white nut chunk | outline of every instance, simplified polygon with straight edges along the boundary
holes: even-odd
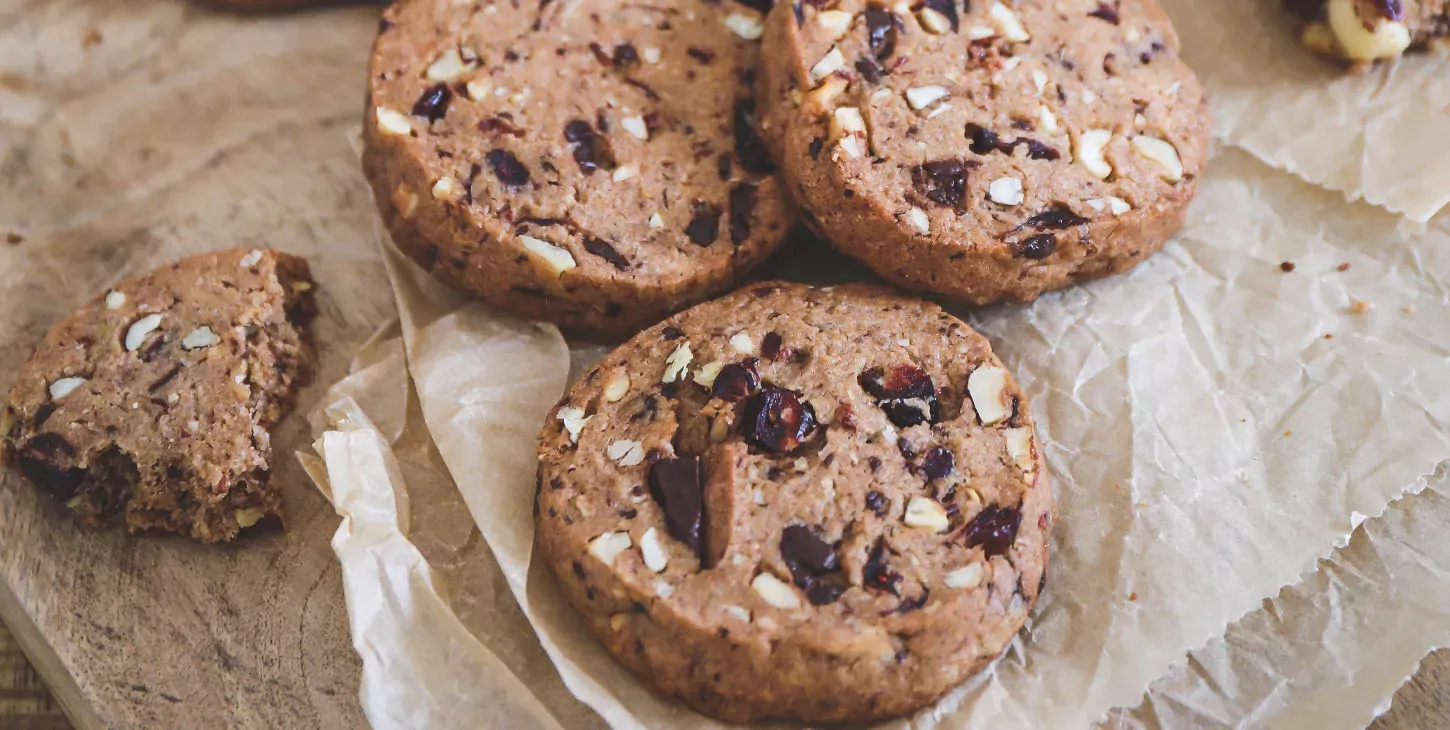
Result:
[[[836,98],[849,86],[846,79],[833,75],[818,87],[805,95],[802,101],[802,111],[809,116],[816,117],[827,112]]]
[[[993,202],[1003,205],[1012,206],[1020,204],[1024,200],[1023,186],[1020,179],[1011,177],[1003,177],[995,180],[989,185],[988,196]]]
[[[207,326],[203,326],[195,329],[183,337],[181,344],[184,350],[191,350],[211,347],[221,342],[220,337]]]
[[[616,402],[620,400],[628,393],[631,382],[628,373],[622,369],[614,369],[603,384],[603,396],[607,402]]]
[[[1026,474],[1031,475],[1035,470],[1036,461],[1034,451],[1032,429],[1025,427],[1005,428],[1004,433],[1008,454],[1016,466]]]
[[[729,341],[730,347],[736,352],[741,354],[750,355],[755,354],[755,345],[748,333],[741,332],[732,336]]]
[[[1113,134],[1110,130],[1087,130],[1080,133],[1074,141],[1073,155],[1076,161],[1099,179],[1107,179],[1113,172],[1112,166],[1107,162],[1104,152]]]
[[[656,573],[664,571],[668,564],[668,556],[659,538],[658,531],[655,527],[649,527],[641,537],[640,544],[640,552],[647,567]]]
[[[451,202],[458,200],[462,195],[462,187],[452,176],[443,176],[437,180],[431,189],[432,198],[442,201]]]
[[[645,453],[641,442],[630,440],[620,440],[612,443],[607,447],[606,452],[609,458],[624,467],[631,467],[642,463],[645,457]]]
[[[711,388],[716,378],[725,364],[717,360],[706,364],[700,367],[695,374],[693,378],[694,382],[706,388]]]
[[[1161,169],[1159,176],[1167,182],[1175,183],[1183,179],[1184,171],[1183,165],[1176,149],[1171,143],[1155,137],[1139,135],[1131,139],[1132,146],[1138,155],[1158,165]]]
[[[905,93],[906,100],[913,109],[920,110],[948,96],[950,92],[945,87],[937,85],[926,86],[909,88]]]
[[[666,359],[666,365],[661,383],[668,383],[683,379],[689,365],[694,357],[688,342],[682,342]]]
[[[974,370],[968,377],[968,391],[976,413],[984,425],[992,425],[1001,421],[1009,415],[1008,405],[1006,399],[1007,374],[1003,369],[994,365],[985,365]]]
[[[1408,48],[1412,40],[1408,28],[1404,23],[1381,18],[1362,19],[1356,11],[1357,2],[1353,0],[1329,0],[1326,8],[1328,23],[1345,57],[1352,60],[1365,61],[1398,57]]]
[[[591,540],[588,544],[588,552],[606,565],[611,564],[618,555],[633,545],[628,532],[606,532]]]
[[[1023,25],[1021,18],[1016,12],[999,2],[994,2],[990,10],[990,16],[1004,40],[1014,43],[1020,43],[1030,40],[1030,36]]]
[[[763,32],[762,18],[758,15],[750,15],[739,13],[732,13],[723,21],[729,29],[738,36],[747,40],[757,40],[762,36]]]
[[[150,314],[139,319],[129,327],[124,339],[124,345],[127,351],[136,351],[145,341],[148,335],[159,327],[163,316],[159,314]]]
[[[644,119],[640,116],[631,116],[620,119],[620,126],[628,133],[632,136],[642,141],[648,140],[649,136],[648,128]]]
[[[108,292],[105,298],[105,304],[106,308],[112,310],[117,309],[124,305],[127,299],[126,295],[119,291],[112,290]]]
[[[553,273],[560,274],[577,266],[575,259],[567,250],[543,240],[527,235],[519,235],[518,239],[527,251],[532,254],[538,259]]]
[[[410,120],[403,114],[394,110],[383,107],[376,107],[375,116],[379,129],[385,134],[405,136],[411,134],[412,128]]]
[[[867,134],[867,128],[863,117],[858,109],[854,107],[841,107],[834,110],[831,121],[830,128],[832,138],[838,140],[840,148],[847,157],[856,158],[863,156],[867,150],[866,142]]]
[[[818,84],[827,77],[844,67],[845,59],[838,47],[832,46],[829,52],[824,55],[810,70],[810,79],[812,84]]]
[[[923,7],[917,14],[918,21],[922,28],[931,34],[941,35],[951,31],[951,22],[949,18],[940,12],[928,7]]]
[[[564,407],[559,409],[556,415],[561,422],[570,439],[571,443],[578,443],[579,436],[583,428],[592,417],[587,415],[584,409],[576,407]]]
[[[816,17],[816,22],[828,35],[830,39],[835,40],[845,34],[849,27],[853,17],[851,13],[838,10],[828,10],[819,13]]]
[[[58,400],[65,397],[81,385],[87,382],[87,378],[77,377],[65,377],[57,380],[50,384],[48,389],[51,400]]]
[[[776,608],[787,610],[795,609],[800,607],[800,600],[794,589],[769,573],[760,573],[751,583],[752,589],[768,604]]]
[[[911,498],[907,505],[903,520],[910,527],[927,530],[937,533],[943,532],[949,528],[949,519],[946,509],[939,503],[927,497],[916,496]]]
[[[254,266],[259,263],[263,255],[262,251],[258,250],[251,250],[239,260],[238,265],[243,268],[249,268]]]
[[[906,219],[910,225],[922,234],[928,234],[931,229],[930,220],[928,214],[920,208],[916,207],[911,207],[906,214]]]
[[[981,584],[984,574],[982,563],[973,563],[964,567],[949,572],[944,575],[944,583],[948,588],[959,589],[967,589],[974,588]]]
[[[450,49],[442,54],[426,69],[425,76],[427,80],[435,82],[451,81],[463,73],[473,69],[477,64],[473,62],[466,62],[456,49]]]

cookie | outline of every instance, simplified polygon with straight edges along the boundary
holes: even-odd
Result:
[[[778,4],[767,21],[761,71],[762,129],[810,223],[841,249],[900,286],[978,304],[1002,300],[1027,301],[1080,280],[1122,272],[1153,254],[1182,223],[1208,149],[1209,121],[1199,82],[1178,57],[1179,41],[1167,17],[1152,0],[1050,2],[1043,0],[875,4],[860,0],[841,0],[833,4]]]
[[[593,634],[643,681],[705,713],[734,723],[787,718],[809,722],[863,722],[907,713],[932,701],[994,659],[1019,630],[1045,583],[1054,500],[1028,404],[984,338],[936,306],[869,285],[818,288],[765,282],[675,315],[619,347],[573,385],[548,417],[539,448],[536,546]]]
[[[758,5],[733,1],[679,0],[650,4],[597,0],[577,2],[462,4],[448,0],[407,0],[387,9],[371,59],[364,164],[378,204],[397,246],[436,277],[519,315],[552,321],[577,334],[624,337],[684,306],[730,288],[783,241],[794,215],[755,128],[752,90],[763,14]]]
[[[1306,22],[1301,38],[1304,45],[1321,54],[1349,62],[1351,69],[1360,70],[1377,61],[1397,58],[1410,50],[1421,50],[1450,33],[1450,2],[1443,0],[1286,0],[1286,4]]]
[[[132,532],[163,529],[207,542],[225,541],[268,517],[281,518],[281,494],[267,483],[272,454],[268,432],[291,407],[297,390],[313,376],[313,357],[302,327],[314,310],[307,262],[277,251],[236,249],[195,256],[120,283],[88,302],[52,328],[15,378],[1,429],[7,461],[39,489],[69,507],[87,526],[100,526],[119,517]]]

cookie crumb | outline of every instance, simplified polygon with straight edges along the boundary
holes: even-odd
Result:
[[[1354,299],[1349,303],[1348,311],[1353,314],[1364,314],[1369,312],[1371,308],[1370,302]]]
[[[1341,272],[1347,271],[1350,267],[1350,262],[1343,262],[1336,267],[1336,271]]]
[[[1288,273],[1292,272],[1296,269],[1296,264],[1291,261],[1284,261],[1278,266],[1283,272]]]

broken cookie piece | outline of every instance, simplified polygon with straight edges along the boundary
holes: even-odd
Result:
[[[1422,50],[1450,34],[1450,0],[1286,0],[1286,6],[1305,22],[1301,37],[1303,45],[1319,54],[1347,62],[1351,70],[1363,70],[1376,62],[1395,59],[1410,51]]]
[[[269,517],[281,518],[281,494],[267,483],[272,457],[269,431],[292,406],[297,392],[313,375],[313,356],[304,328],[313,313],[313,286],[305,260],[276,251],[241,248],[195,256],[114,285],[53,327],[24,366],[12,387],[2,435],[6,460],[40,490],[68,507],[88,526],[121,520],[131,531],[156,530],[175,532],[206,542],[226,541]]]

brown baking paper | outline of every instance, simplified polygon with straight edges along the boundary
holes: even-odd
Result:
[[[1450,60],[1443,51],[1409,55],[1395,63],[1384,63],[1361,74],[1347,74],[1342,67],[1313,55],[1298,42],[1298,23],[1283,3],[1258,0],[1160,0],[1183,39],[1183,56],[1206,85],[1216,136],[1248,151],[1269,164],[1345,194],[1349,200],[1362,199],[1400,213],[1417,222],[1427,221],[1450,200]]]

